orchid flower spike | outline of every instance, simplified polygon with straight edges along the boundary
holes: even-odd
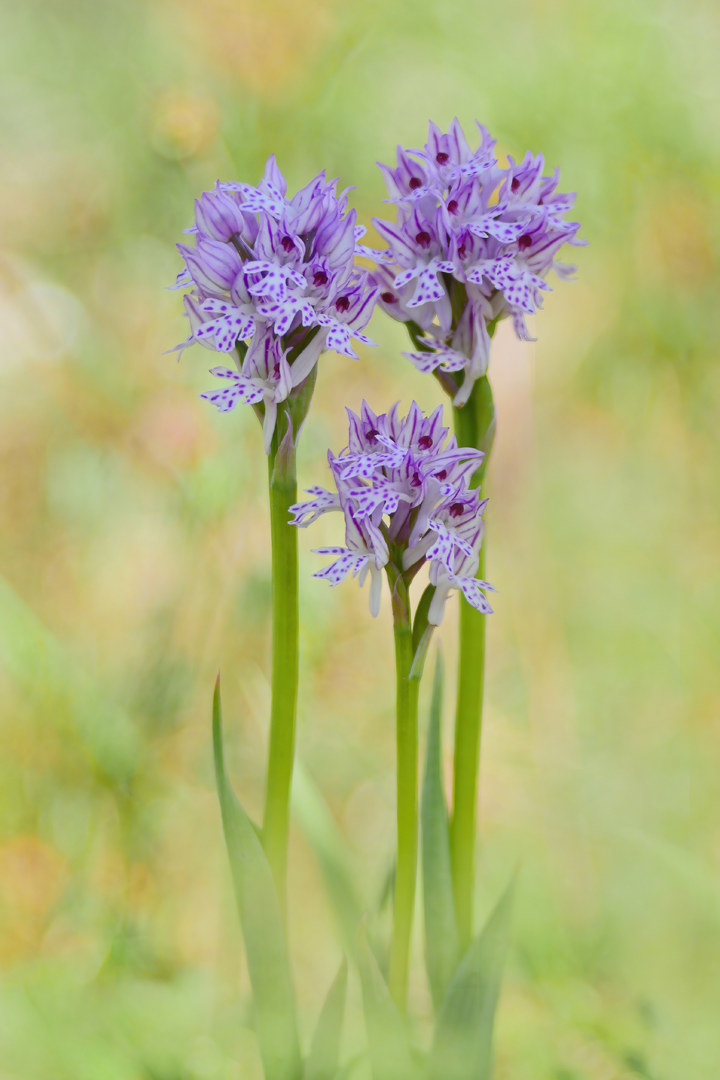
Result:
[[[182,352],[195,343],[232,357],[236,371],[226,367],[213,368],[212,373],[231,382],[226,389],[200,395],[227,412],[241,401],[260,407],[264,415],[264,441],[268,451],[279,404],[298,392],[324,351],[335,351],[357,359],[352,340],[375,344],[363,332],[373,312],[380,289],[367,270],[355,264],[355,256],[365,252],[358,242],[366,230],[356,224],[355,211],[347,211],[347,193],[337,194],[336,180],[328,181],[323,171],[290,199],[285,181],[272,155],[258,187],[238,182],[217,182],[215,189],[202,195],[195,203],[195,224],[185,231],[194,237],[194,244],[177,245],[185,265],[172,288],[188,290],[183,300],[191,334],[172,351]]]
[[[511,318],[518,338],[531,341],[524,318],[542,306],[542,294],[551,288],[545,279],[551,269],[562,280],[569,280],[578,268],[557,261],[560,248],[587,244],[576,236],[581,225],[564,219],[576,196],[558,193],[559,171],[544,176],[544,157],[528,153],[519,165],[509,156],[507,168],[500,167],[494,153],[495,142],[479,123],[480,146],[472,150],[456,118],[445,134],[431,121],[427,144],[417,151],[398,147],[396,168],[380,164],[388,189],[388,202],[397,206],[396,221],[374,220],[374,226],[389,246],[383,250],[362,249],[377,264],[372,277],[380,292],[379,305],[395,319],[409,324],[419,350],[403,354],[422,372],[438,371],[443,385],[452,392],[454,406],[461,407],[469,398],[474,382],[488,371],[491,334],[498,319]]]
[[[484,529],[483,516],[487,500],[482,500],[478,489],[468,489],[469,481],[484,456],[478,449],[459,447],[444,425],[442,405],[426,417],[414,401],[406,417],[400,417],[397,404],[386,414],[376,415],[364,401],[359,416],[350,410],[348,444],[339,455],[327,454],[335,491],[317,487],[308,490],[311,500],[291,506],[295,525],[305,528],[326,512],[340,511],[345,520],[345,545],[314,549],[319,554],[335,556],[334,562],[314,575],[336,586],[350,573],[362,583],[371,577],[370,606],[374,617],[379,613],[382,570],[391,564],[410,580],[426,561],[429,565],[430,582],[435,588],[428,621],[436,625],[441,622],[450,591],[460,589],[472,605],[485,614],[493,612],[483,593],[494,590],[491,584],[476,578]]]

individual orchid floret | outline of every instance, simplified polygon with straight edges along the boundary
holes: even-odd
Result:
[[[429,575],[431,583],[436,587],[428,613],[428,622],[432,625],[440,625],[444,617],[445,605],[453,589],[461,591],[469,603],[483,614],[492,614],[493,610],[483,592],[496,591],[490,583],[475,577],[478,566],[477,556],[470,558],[463,554],[456,557],[454,570],[449,570],[444,562],[435,560],[430,563]]]
[[[450,346],[438,341],[434,352],[428,348],[422,352],[403,352],[402,355],[409,359],[420,372],[425,374],[430,373],[439,368],[444,371],[453,372],[462,370],[467,364],[467,357],[462,353],[455,350]]]
[[[424,330],[428,331],[435,317],[434,307],[428,304],[423,308],[410,308],[410,302],[415,294],[416,286],[413,281],[399,289],[395,284],[395,280],[398,275],[397,266],[393,269],[388,265],[378,261],[377,256],[370,253],[368,248],[368,257],[374,259],[378,264],[372,275],[379,293],[376,303],[380,309],[384,311],[397,321],[407,323],[414,322]],[[385,262],[393,262],[392,256]]]
[[[484,455],[479,449],[459,447],[444,425],[442,405],[426,417],[414,401],[406,417],[401,416],[396,404],[386,414],[376,415],[364,401],[359,416],[350,410],[348,445],[339,455],[327,454],[336,491],[318,487],[308,489],[312,499],[292,506],[293,523],[304,528],[326,512],[339,511],[345,516],[346,546],[320,549],[320,553],[338,556],[335,562],[315,575],[336,585],[351,572],[363,581],[368,572],[372,575],[371,608],[376,615],[379,601],[379,572],[384,566],[392,580],[406,574],[408,583],[425,563],[429,565],[431,585],[442,595],[432,610],[440,618],[449,592],[459,587],[480,610],[490,610],[481,591],[486,584],[472,585],[471,580],[478,567],[483,534],[483,515],[487,500],[481,500],[479,490],[468,486]]]
[[[398,203],[415,202],[433,192],[434,171],[426,171],[403,147],[397,146],[397,165],[395,169],[379,162],[377,163],[385,179],[389,197],[385,202]]]
[[[271,352],[281,354],[291,371],[289,396],[299,393],[323,351],[336,351],[357,359],[352,340],[375,344],[364,332],[381,290],[365,267],[356,266],[357,240],[365,230],[357,225],[355,212],[347,209],[347,192],[337,195],[337,180],[328,181],[323,171],[292,197],[274,158],[270,157],[258,187],[238,182],[219,182],[195,202],[195,224],[186,231],[194,236],[194,244],[177,245],[186,265],[173,287],[189,290],[183,301],[190,326],[190,334],[174,351],[182,352],[195,343],[211,350],[237,354],[241,361],[252,341],[272,338]],[[231,395],[226,400],[241,400]],[[242,377],[247,375],[243,362]]]
[[[396,221],[374,220],[375,227],[389,247],[376,258],[373,279],[379,291],[377,303],[388,315],[408,325],[415,348],[404,355],[422,372],[434,372],[459,408],[468,400],[475,381],[487,372],[492,332],[499,319],[511,318],[517,337],[530,340],[524,317],[542,307],[542,294],[551,288],[545,279],[551,269],[561,280],[568,280],[577,268],[560,263],[556,257],[561,247],[587,243],[577,238],[579,223],[564,220],[574,201],[574,195],[558,194],[559,170],[550,176],[543,175],[544,158],[528,153],[519,165],[510,157],[506,167],[500,167],[494,153],[495,142],[479,123],[480,145],[472,150],[456,118],[446,134],[431,122],[426,147],[415,150],[398,149],[396,169],[381,165],[391,202],[397,206]]]
[[[315,554],[336,556],[336,560],[313,576],[327,581],[331,587],[338,585],[351,573],[353,577],[359,577],[359,586],[363,586],[369,574],[370,580],[370,612],[375,618],[379,614],[382,585],[382,570],[389,560],[389,554],[387,544],[381,532],[369,522],[358,519],[350,506],[346,504],[345,509],[346,535],[346,547],[328,547],[313,549]]]
[[[174,351],[182,352],[196,342],[200,342],[207,348],[228,353],[234,349],[238,336],[247,337],[254,333],[255,327],[254,311],[252,305],[241,303],[237,305],[226,301],[210,298],[200,302],[187,294],[183,299],[185,310],[190,322],[191,333],[187,340],[175,347]]]
[[[243,263],[235,248],[198,233],[198,240],[195,248],[184,245],[177,246],[184,259],[190,276],[198,291],[208,296],[216,295],[219,299],[229,293],[233,283],[243,268]]]
[[[215,240],[225,243],[231,242],[234,236],[242,237],[246,241],[252,243],[257,230],[254,221],[254,215],[243,209],[237,200],[229,193],[222,190],[218,180],[215,192],[205,192],[195,203],[195,217],[196,225],[194,230]]]
[[[469,557],[473,554],[473,545],[477,538],[476,529],[483,516],[488,499],[481,500],[479,489],[466,489],[467,472],[455,486],[445,484],[433,500],[434,505],[423,521],[422,528],[413,530],[408,548],[403,557],[403,565],[406,570],[424,556],[429,559],[445,562],[450,571],[453,567],[453,561],[456,550],[462,552]]]
[[[470,604],[483,614],[492,614],[492,609],[483,593],[496,591],[491,584],[477,577],[480,550],[484,537],[484,511],[488,500],[480,500],[477,488],[468,492],[460,489],[439,508],[435,516],[429,523],[434,539],[424,555],[429,562],[429,578],[435,589],[428,615],[429,624],[439,625],[443,618],[446,601],[453,590],[460,590]]]
[[[467,273],[467,280],[482,287],[486,278],[498,291],[502,291],[507,302],[516,310],[533,314],[541,304],[540,291],[551,291],[551,287],[539,276],[531,271],[527,260],[519,255],[505,254],[497,258],[481,261]]]
[[[452,122],[446,135],[431,121],[429,125],[429,139],[423,150],[409,151],[424,160],[442,187],[447,187],[463,180],[481,175],[497,164],[493,154],[495,141],[484,126],[475,121],[481,137],[479,147],[474,152],[470,147],[459,122],[456,117]]]
[[[375,344],[362,331],[370,320],[380,290],[375,286],[368,288],[366,271],[354,271],[340,293],[322,315],[318,315],[317,319],[319,326],[328,327],[326,342],[328,348],[357,360],[357,356],[351,345],[351,337],[365,344]]]
[[[323,514],[328,512],[342,509],[339,495],[319,486],[306,489],[306,493],[314,497],[312,499],[292,506],[291,511],[295,516],[291,523],[300,527],[306,527],[314,522]]]
[[[398,265],[404,268],[393,278],[393,289],[400,289],[416,280],[416,286],[412,297],[407,303],[407,308],[421,308],[428,304],[442,302],[446,297],[446,290],[437,278],[442,273],[452,274],[455,264],[446,258],[443,230],[438,227],[440,218],[434,212],[432,221],[416,206],[407,219],[395,225],[375,219],[374,223],[378,232],[389,244],[389,249]]]
[[[287,398],[292,388],[291,370],[280,341],[264,329],[256,334],[244,360],[241,372],[220,366],[210,370],[212,374],[229,382],[227,388],[203,393],[199,396],[216,405],[220,412],[232,411],[240,401],[263,408],[263,433],[265,452],[269,453],[276,422],[278,404]]]

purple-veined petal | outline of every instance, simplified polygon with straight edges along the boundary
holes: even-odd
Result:
[[[378,219],[373,219],[373,224],[380,235],[389,243],[392,253],[397,261],[403,262],[403,260],[414,260],[415,256],[415,251],[404,234],[401,227],[397,226],[392,223]]]

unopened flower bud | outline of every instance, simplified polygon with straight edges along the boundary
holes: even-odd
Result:
[[[221,191],[204,193],[195,203],[195,216],[196,224],[201,233],[217,241],[228,242],[234,234],[242,234],[244,223],[243,215],[240,207],[232,196]]]

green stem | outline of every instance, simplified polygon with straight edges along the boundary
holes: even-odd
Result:
[[[450,827],[450,839],[453,882],[458,929],[461,949],[466,949],[472,937],[478,783],[484,680],[485,650],[485,616],[472,607],[461,594],[460,599],[458,683],[455,726],[453,815]],[[487,376],[477,380],[466,406],[453,410],[456,435],[460,446],[475,446],[487,454],[471,482],[471,486],[479,486],[484,479],[494,434],[495,414],[492,392]],[[483,544],[477,576],[484,577],[485,548]]]
[[[397,854],[393,910],[393,927],[389,971],[389,989],[399,1010],[405,1012],[407,1001],[411,943],[417,871],[418,821],[418,703],[419,679],[410,677],[414,654],[409,598],[406,582],[388,570],[388,576],[393,594],[393,605],[396,670],[397,820]]]
[[[297,529],[289,523],[291,505],[297,501],[296,460],[293,438],[281,440],[287,429],[287,415],[280,411],[268,461],[272,564],[272,698],[268,766],[263,827],[263,844],[274,878],[282,911],[286,910],[286,877],[290,800],[294,756],[297,703],[299,622],[298,607],[298,552]]]

